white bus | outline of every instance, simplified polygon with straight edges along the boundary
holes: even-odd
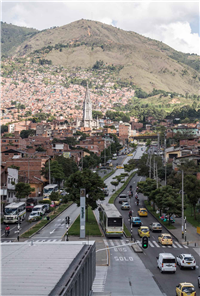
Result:
[[[99,221],[102,228],[107,238],[108,237],[119,237],[123,236],[123,226],[124,222],[122,217],[120,213],[115,206],[116,205],[110,204],[100,204],[99,209]]]
[[[43,192],[44,198],[46,197],[47,199],[52,192],[57,192],[58,190],[59,189],[57,184],[50,184],[48,185],[43,188]]]
[[[13,202],[5,207],[4,214],[4,223],[17,223],[18,221],[18,216],[20,221],[24,220],[26,217],[26,206],[25,202],[21,202],[17,203]]]

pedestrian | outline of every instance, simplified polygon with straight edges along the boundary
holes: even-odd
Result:
[[[38,195],[40,198],[41,193],[39,190]]]

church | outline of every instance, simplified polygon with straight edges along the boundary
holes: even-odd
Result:
[[[97,119],[93,119],[92,114],[92,103],[90,98],[90,94],[88,86],[88,84],[87,84],[85,96],[85,99],[83,103],[83,116],[82,121],[79,121],[77,117],[76,123],[76,127],[87,127],[93,129],[98,129],[99,127],[99,121],[97,117]]]

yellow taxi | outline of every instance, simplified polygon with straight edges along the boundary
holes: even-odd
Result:
[[[171,235],[167,233],[164,233],[158,236],[158,243],[162,244],[163,245],[168,245],[172,246],[173,243]]]
[[[117,169],[123,169],[124,167],[120,165],[116,166]]]
[[[196,296],[196,292],[193,284],[189,283],[185,283],[187,282],[183,283],[180,283],[180,284],[176,286],[176,296],[188,296],[188,295],[192,296]]]
[[[147,217],[148,215],[147,209],[145,208],[140,208],[138,211],[138,215],[140,216]]]
[[[62,200],[56,200],[58,201],[54,201],[54,202],[56,206],[60,205],[61,201]],[[49,200],[51,199],[48,197],[44,197],[43,199],[44,201]]]
[[[112,167],[114,165],[111,163],[110,162],[109,167]]]
[[[145,226],[140,226],[138,229],[138,235],[141,237],[145,236],[150,237],[150,232],[149,227]]]
[[[129,156],[133,156],[133,154],[131,153],[129,154],[127,155]]]

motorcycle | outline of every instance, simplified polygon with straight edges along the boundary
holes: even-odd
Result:
[[[5,236],[8,237],[10,233],[10,230],[5,230]]]

